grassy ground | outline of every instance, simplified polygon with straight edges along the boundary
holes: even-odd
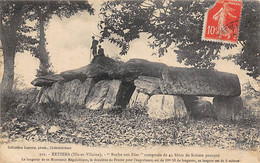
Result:
[[[2,124],[1,131],[2,138],[6,138],[11,141],[19,139],[24,139],[32,141],[43,141],[80,144],[88,146],[106,146],[110,145],[143,146],[155,145],[162,146],[176,146],[174,145],[189,146],[216,147],[227,149],[260,150],[260,126],[258,121],[228,122],[220,122],[212,119],[196,120],[191,119],[177,120],[172,119],[168,120],[155,120],[148,118],[143,109],[124,109],[124,111],[113,110],[107,111],[94,111],[83,109],[65,109],[61,107],[60,112],[55,109],[39,109],[29,114],[26,113],[27,117],[19,118],[14,118]]]

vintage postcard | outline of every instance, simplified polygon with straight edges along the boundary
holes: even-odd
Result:
[[[259,54],[260,28],[260,2],[256,0],[184,0],[75,0],[1,0],[0,5],[0,37],[1,41],[0,56],[0,106],[1,112],[0,125],[0,163],[58,162],[56,163],[76,162],[157,163],[161,162],[178,163],[260,163],[260,82],[259,74],[260,58]]]

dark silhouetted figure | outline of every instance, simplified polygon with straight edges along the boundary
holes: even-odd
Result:
[[[92,37],[92,43],[91,50],[92,48],[92,53],[94,57],[97,56],[97,49],[98,41],[94,39],[96,38],[93,36]]]
[[[104,53],[104,49],[100,46],[102,45],[97,46],[99,47],[98,52],[98,56],[105,56]]]

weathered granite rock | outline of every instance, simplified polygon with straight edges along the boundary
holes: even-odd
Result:
[[[163,94],[182,95],[188,95],[209,96],[239,96],[241,93],[240,83],[237,75],[229,73],[215,71],[213,70],[200,69],[186,68],[181,68],[172,67],[168,68],[165,68],[162,73],[162,78],[160,84],[161,89]]]
[[[36,102],[34,103],[40,103],[40,102],[42,95],[44,92],[48,87],[41,87],[41,88],[38,93],[36,97]]]
[[[117,80],[112,80],[109,85],[109,88],[107,93],[106,98],[104,102],[103,109],[110,109],[116,106],[119,97],[121,92],[120,87],[122,83],[121,81]]]
[[[98,110],[102,109],[109,89],[110,81],[108,80],[102,80],[95,84],[91,91],[89,95],[89,97],[86,102],[86,108],[93,110]]]
[[[129,105],[127,105],[131,108],[138,107],[146,107],[146,106],[148,102],[148,98],[149,100],[150,96],[141,92],[140,93],[137,89],[137,87],[131,97],[130,102],[129,100]]]
[[[124,91],[126,91],[121,89],[122,85],[122,82],[118,80],[111,80],[113,81],[107,80],[102,80],[95,84],[91,91],[89,96],[86,102],[86,108],[88,108],[92,110],[109,109],[110,109],[117,106],[119,103],[119,101],[122,96],[122,92]]]
[[[64,81],[64,78],[62,76],[55,74],[57,75],[48,75],[40,77],[37,78],[32,81],[31,84],[35,86],[50,86],[54,83],[60,81]]]
[[[67,82],[64,84],[62,89],[60,103],[64,105],[74,106],[78,105],[77,104],[81,89],[82,89],[82,82],[80,80],[76,79],[68,82]]]
[[[89,94],[91,89],[94,85],[95,83],[93,79],[94,78],[87,78],[84,83],[82,83],[80,90],[79,96],[77,101],[77,105],[84,106],[87,98]]]
[[[54,83],[51,87],[42,87],[38,95],[36,102],[40,104],[57,103],[58,103],[75,107],[76,106],[83,106],[85,105],[85,101],[90,91],[94,84],[94,82],[92,78],[88,78],[84,83],[77,79],[65,83],[63,82],[58,82]]]
[[[94,110],[115,108],[118,106],[124,106],[128,103],[133,91],[133,84],[122,83],[121,81],[117,80],[102,80],[95,84],[95,80],[91,78],[87,78],[85,82],[82,83],[80,80],[76,79],[71,81],[65,82],[59,82],[55,83],[50,87],[42,87],[38,94],[36,103],[41,104],[59,104],[66,105],[71,107],[84,106],[87,108]]]
[[[137,76],[141,76],[160,77],[161,75],[161,71],[162,73],[163,68],[167,67],[165,64],[153,62],[150,62],[146,60],[140,59],[132,59],[125,63],[121,64],[120,64],[113,69],[109,72],[109,77],[112,79],[118,79],[124,81],[133,81],[139,77]]]
[[[135,87],[136,85],[137,90],[146,94],[152,95],[157,94],[162,94],[161,90],[160,89],[160,79],[155,77],[143,76],[139,76],[138,79],[137,78],[134,82]]]
[[[38,103],[41,104],[56,103],[56,102],[59,103],[61,98],[62,89],[63,85],[63,82],[58,82],[54,83],[51,87],[43,87],[40,91],[38,95],[41,95],[37,97],[39,98],[39,99]]]
[[[209,118],[215,118],[216,116],[214,112],[213,105],[208,101],[203,100],[199,100],[193,107],[191,110],[191,116],[196,119]]]
[[[161,119],[178,118],[184,118],[186,115],[187,117],[187,111],[184,102],[181,97],[177,96],[169,95],[154,95],[149,98],[147,106],[148,112],[149,117],[157,119]]]
[[[241,97],[223,97],[219,96],[221,97],[214,97],[213,101],[214,111],[216,114],[218,120],[227,120],[225,121],[234,120],[239,120],[243,118],[243,116],[242,114],[244,109],[243,105],[243,101],[242,101]]]

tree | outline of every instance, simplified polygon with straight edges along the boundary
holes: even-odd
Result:
[[[1,25],[0,23],[1,32],[0,36],[3,50],[4,66],[4,71],[2,80],[1,85],[1,91],[5,92],[6,91],[11,91],[14,79],[14,61],[16,52],[22,52],[25,50],[29,50],[35,48],[36,40],[31,37],[25,34],[36,30],[31,27],[26,25],[26,20],[30,18],[30,11],[32,6],[28,5],[24,2],[17,1],[17,2],[6,1],[0,3],[0,8],[1,10],[0,15],[0,19]]]
[[[52,17],[53,15],[57,15],[61,20],[64,17],[68,18],[75,14],[83,11],[87,11],[90,15],[94,15],[94,10],[90,4],[86,1],[71,1],[73,2],[65,1],[60,1],[62,2],[54,1],[41,1],[39,2],[34,2],[34,7],[36,15],[38,34],[39,43],[37,48],[34,52],[35,57],[39,58],[40,62],[40,66],[38,70],[37,71],[37,76],[41,76],[46,75],[51,73],[53,72],[49,69],[51,65],[51,64],[49,60],[49,54],[46,49],[46,40],[45,29],[48,25],[49,21]]]
[[[260,2],[258,1],[246,1],[242,3],[244,3],[241,17],[239,39],[240,43],[243,47],[241,52],[237,53],[236,55],[225,57],[225,59],[229,59],[233,60],[236,64],[240,65],[242,69],[249,71],[248,74],[249,75],[255,78],[259,77],[260,71],[260,54],[259,56],[260,50]]]
[[[44,29],[47,24],[48,20],[50,20],[53,14],[57,15],[61,18],[65,17],[69,17],[80,11],[87,10],[91,15],[95,11],[87,1],[48,1],[44,2],[24,1],[1,1],[0,5],[1,9],[0,15],[1,23],[0,25],[1,31],[0,37],[3,48],[4,66],[4,72],[1,84],[1,91],[11,91],[13,83],[14,77],[14,61],[16,52],[23,52],[25,49],[31,52],[33,56],[39,58],[40,62],[40,74],[44,73],[48,73],[48,69],[50,65],[49,60],[48,52],[46,50],[46,42],[45,33]],[[34,21],[37,20],[37,24],[35,28],[28,25],[27,21]],[[28,34],[35,31],[38,31],[38,38],[34,38]]]
[[[116,1],[103,3],[101,10],[102,19],[99,24],[102,36],[100,40],[106,39],[122,48],[120,55],[125,55],[129,48],[129,44],[131,41],[140,37],[140,33],[147,33],[152,41],[148,44],[152,48],[158,48],[158,53],[159,57],[164,55],[168,50],[174,46],[174,51],[177,55],[178,62],[184,62],[184,64],[199,68],[212,68],[215,66],[212,61],[220,58],[220,51],[223,47],[227,49],[237,47],[237,44],[227,44],[203,41],[201,39],[203,25],[204,13],[216,2],[212,1],[203,1],[199,0],[195,1],[182,1],[166,0],[162,1],[152,0],[140,1]],[[259,17],[260,3],[256,1],[245,1],[243,6],[240,30],[239,42],[243,47],[242,52],[234,56],[230,56],[229,59],[233,59],[241,68],[247,70],[249,75],[255,78],[259,77],[259,44],[260,36],[259,32],[260,16]]]

